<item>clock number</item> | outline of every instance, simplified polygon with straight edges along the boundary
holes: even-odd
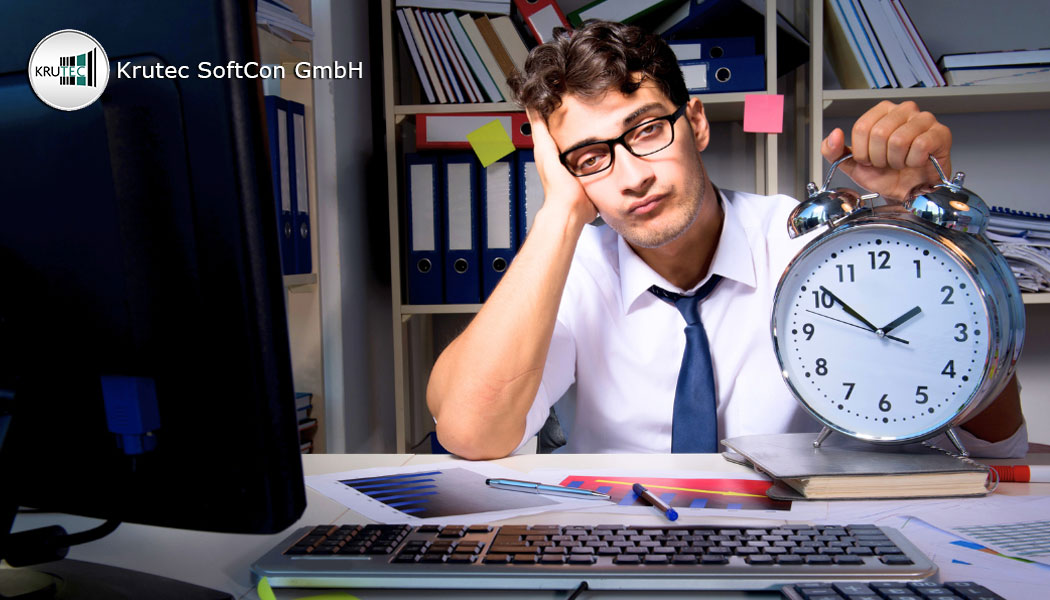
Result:
[[[916,276],[917,278],[921,278],[921,261],[917,259],[913,261],[916,267]]]
[[[848,388],[845,395],[844,399],[847,400],[849,399],[856,384],[854,383],[843,383],[842,385],[847,387]]]
[[[822,308],[822,304],[824,308],[832,308],[834,305],[834,298],[828,293],[815,290],[812,292],[815,299],[815,308]]]
[[[879,402],[879,409],[883,412],[889,412],[892,407],[891,403],[887,400],[888,394],[884,394]]]
[[[811,340],[813,336],[815,331],[815,327],[810,323],[805,323],[802,328],[803,333],[807,335],[806,341]]]
[[[818,375],[822,376],[826,376],[828,373],[827,360],[823,358],[818,358],[816,361],[816,366],[815,370]]]
[[[954,326],[959,330],[959,335],[955,336],[953,339],[958,342],[964,342],[968,339],[967,328],[966,324],[962,323],[958,323]]]
[[[916,392],[916,404],[924,404],[928,402],[929,398],[928,394],[924,391],[928,389],[928,386],[918,386]]]
[[[883,250],[878,252],[870,251],[868,253],[871,260],[871,267],[873,270],[878,269],[890,269],[889,263],[890,255],[889,251]],[[881,259],[879,263],[876,258]]]
[[[855,282],[855,273],[853,264],[848,264],[844,270],[843,265],[836,265],[837,271],[838,269],[839,282],[845,282],[845,275],[848,270],[848,277],[850,282]]]
[[[956,373],[954,366],[954,360],[949,360],[948,362],[942,371],[941,374],[949,376],[950,378],[954,378]]]
[[[955,290],[950,286],[943,286],[940,291],[946,294],[943,300],[942,299],[942,304],[947,305],[955,304],[951,299]]]

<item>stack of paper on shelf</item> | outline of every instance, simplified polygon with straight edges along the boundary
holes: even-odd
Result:
[[[921,445],[893,446],[871,444],[836,434],[826,440],[820,448],[814,448],[815,432],[742,436],[728,439],[721,442],[729,449],[745,459],[755,470],[772,478],[774,483],[767,493],[771,498],[786,500],[821,499],[880,499],[986,495],[989,468],[974,461]]]
[[[945,78],[949,85],[981,85],[1037,83],[1050,83],[1050,49],[995,51],[944,55],[936,63],[942,70]]]
[[[923,86],[929,87],[946,85],[916,29],[900,0],[825,0],[824,24],[825,40],[835,73],[845,88],[868,89]]]
[[[427,103],[477,103],[510,101],[511,93],[506,80],[517,69],[523,69],[528,49],[519,28],[510,17],[510,1],[464,0],[457,2],[429,2],[425,0],[398,0],[396,16],[405,46]],[[534,12],[525,17],[520,27],[542,32],[546,27],[545,12]],[[458,14],[450,10],[439,12],[424,9],[419,6],[438,7],[472,11],[479,14]]]
[[[1007,260],[1022,292],[1050,292],[1050,215],[1016,210],[1000,207],[993,207],[987,234]]]
[[[298,40],[303,41],[309,41],[313,39],[314,33],[311,27],[303,23],[297,14],[283,0],[257,0],[256,11],[256,22],[263,26],[276,35],[288,41]]]

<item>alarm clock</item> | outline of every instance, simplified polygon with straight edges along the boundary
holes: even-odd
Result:
[[[808,199],[798,205],[789,217],[788,232],[792,238],[822,229],[791,262],[777,285],[771,321],[773,343],[782,374],[794,397],[825,426],[813,444],[817,447],[832,431],[877,444],[900,444],[920,441],[945,432],[962,456],[969,455],[952,429],[995,399],[1010,379],[1023,344],[1025,316],[1019,287],[1003,256],[984,235],[990,212],[982,199],[962,186],[964,175],[960,171],[950,182],[932,156],[941,183],[916,187],[901,204],[877,202],[878,194],[862,195],[848,188],[827,189],[837,166],[851,155],[833,163],[820,190],[810,182]]]

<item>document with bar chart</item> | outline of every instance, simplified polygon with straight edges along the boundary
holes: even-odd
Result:
[[[308,486],[364,516],[382,523],[437,524],[471,524],[554,510],[564,510],[609,503],[591,500],[577,500],[491,488],[484,482],[488,478],[524,479],[523,473],[492,464],[461,461],[449,461],[421,466],[368,469],[307,477],[306,482]]]
[[[561,480],[560,485],[591,490],[612,495],[612,501],[622,506],[649,506],[632,491],[633,483],[640,483],[669,505],[676,508],[699,508],[749,511],[758,510],[790,511],[792,502],[773,500],[765,494],[771,483],[766,480],[715,478],[680,478],[601,475],[570,475]]]

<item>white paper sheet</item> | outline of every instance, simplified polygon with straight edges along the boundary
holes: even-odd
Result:
[[[304,478],[307,485],[335,501],[372,520],[382,523],[429,524],[475,524],[550,511],[563,511],[596,504],[611,504],[606,501],[566,499],[561,497],[495,489],[484,484],[487,478],[523,479],[521,472],[485,462],[448,461],[437,463],[404,467],[382,467],[311,476]]]

